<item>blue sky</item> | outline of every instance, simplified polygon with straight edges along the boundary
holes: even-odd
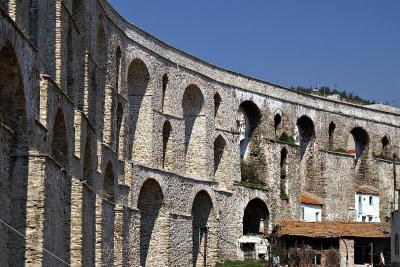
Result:
[[[366,99],[381,101],[392,101],[393,105],[400,106],[400,0],[250,0],[196,0],[156,0],[137,1],[129,0],[109,0],[115,9],[129,21],[165,42],[202,59],[228,69],[285,86],[314,86],[318,83],[355,93]]]

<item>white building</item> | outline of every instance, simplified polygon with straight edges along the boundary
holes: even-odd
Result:
[[[371,186],[361,186],[356,189],[355,199],[356,221],[359,222],[380,222],[379,207],[379,191],[375,188]]]
[[[322,201],[316,196],[308,193],[306,194],[302,194],[301,197],[301,215],[300,219],[301,221],[312,222],[320,222],[322,217]]]

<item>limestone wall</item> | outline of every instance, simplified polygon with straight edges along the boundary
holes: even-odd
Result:
[[[64,266],[62,262],[42,249],[49,250],[62,260],[74,266],[121,266],[188,266],[201,264],[206,234],[208,239],[207,261],[210,266],[220,260],[238,257],[237,239],[243,234],[244,211],[252,200],[259,199],[265,206],[267,233],[272,230],[276,221],[300,219],[300,195],[305,192],[314,193],[323,199],[323,220],[353,220],[354,193],[357,186],[370,185],[380,188],[381,220],[388,218],[393,197],[393,165],[389,160],[375,159],[381,154],[388,158],[395,154],[399,155],[400,115],[304,94],[217,67],[170,46],[125,21],[103,0],[33,0],[29,1],[3,0],[0,10],[0,74],[5,77],[0,82],[0,217],[25,235],[25,240],[0,224],[0,265]],[[259,178],[264,185],[258,189],[242,183],[240,163],[240,133],[238,127],[238,109],[243,102],[251,103],[250,116],[257,113],[260,117],[247,146],[248,159],[255,159]],[[357,160],[344,153],[348,138],[354,128],[364,129],[368,137],[361,157]],[[312,127],[306,130],[299,126],[299,118],[305,118]],[[290,140],[281,140],[284,132]],[[307,140],[303,137],[305,133],[311,133]],[[331,124],[335,124],[334,131],[329,130]],[[286,156],[283,165],[282,150]],[[400,173],[400,163],[396,167]]]

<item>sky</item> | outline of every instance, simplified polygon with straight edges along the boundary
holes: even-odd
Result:
[[[315,87],[319,84],[354,93],[366,99],[389,103],[400,107],[400,0],[196,0],[148,0],[144,1],[126,0],[108,0],[125,19],[165,42],[177,48],[216,65],[260,79],[288,87],[296,86]]]

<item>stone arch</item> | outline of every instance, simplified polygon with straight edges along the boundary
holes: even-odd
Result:
[[[8,14],[8,9],[9,3],[8,5],[8,0],[1,0],[0,3],[0,7],[3,8]]]
[[[81,33],[81,34],[85,34],[86,28],[86,20],[85,11],[84,0],[73,0],[72,3],[72,14],[75,21]]]
[[[227,145],[226,141],[222,135],[218,135],[214,142],[214,175],[215,179],[219,182],[222,187],[226,189],[227,187],[226,181],[227,183],[228,170],[227,170],[229,166],[228,163],[228,157],[226,149]]]
[[[20,69],[16,53],[12,46],[7,42],[5,46],[0,49],[0,76],[5,78],[0,80],[0,145],[2,149],[0,151],[0,157],[2,160],[2,166],[0,170],[0,217],[4,220],[8,222],[21,233],[26,234],[26,223],[28,168],[28,159],[26,155],[28,151],[28,143],[27,120],[26,99],[23,82],[23,76]],[[24,256],[26,245],[25,240],[12,231],[8,231],[3,225],[0,225],[0,258],[0,262],[7,262],[17,265],[24,265]]]
[[[69,27],[67,35],[67,42],[66,69],[66,87],[67,94],[74,103],[74,93],[75,95],[74,88],[74,71],[73,73],[74,65],[74,55],[73,42],[72,31],[71,27]],[[72,21],[70,21],[71,25]]]
[[[162,133],[163,139],[163,153],[162,164],[163,168],[167,169],[168,170],[173,170],[174,156],[174,145],[172,137],[171,139],[172,128],[171,124],[169,121],[165,121],[163,127]]]
[[[146,96],[148,89],[150,78],[150,74],[146,65],[141,59],[134,59],[131,63],[128,70],[128,98],[130,110],[129,119],[131,125],[130,136],[132,145],[129,145],[129,158],[134,158],[139,160],[144,158],[143,152],[146,145],[147,129],[149,126],[148,113],[151,103],[150,98]]]
[[[302,159],[309,145],[312,145],[315,139],[315,128],[314,123],[311,118],[305,115],[303,115],[297,120],[297,124],[298,132],[297,141],[300,146],[300,155]]]
[[[115,88],[116,92],[120,92],[120,88],[121,84],[120,82],[121,68],[121,61],[122,55],[121,48],[119,47],[117,47],[116,54],[116,66],[115,83]]]
[[[347,143],[347,153],[355,156],[355,160],[359,160],[362,156],[367,155],[368,151],[369,143],[369,136],[365,129],[361,127],[354,127],[350,132]]]
[[[169,233],[166,209],[164,201],[164,196],[161,188],[157,181],[153,179],[147,179],[143,184],[140,190],[138,201],[138,208],[140,212],[140,266],[159,266],[160,263],[169,263],[169,253],[167,248],[169,244]]]
[[[278,132],[281,127],[282,121],[282,117],[280,113],[276,113],[274,116],[274,126],[275,136],[279,135],[278,134]]]
[[[109,162],[106,167],[104,176],[102,194],[103,198],[104,198],[111,202],[115,202],[115,179],[112,164],[113,163]]]
[[[53,126],[53,137],[52,141],[51,154],[53,158],[65,168],[68,169],[69,154],[68,153],[68,144],[67,133],[64,116],[62,109],[58,109],[57,113],[56,114]]]
[[[94,184],[93,181],[93,176],[94,168],[93,164],[92,143],[92,138],[90,134],[88,134],[86,140],[84,153],[83,160],[83,175],[82,180],[85,181],[83,188],[83,217],[82,219],[84,223],[82,225],[82,243],[85,244],[82,248],[82,258],[84,266],[92,266],[95,261],[95,241],[96,217],[95,213],[96,207],[96,195],[93,189]]]
[[[238,126],[240,134],[240,154],[242,159],[246,159],[249,153],[249,149],[252,145],[257,146],[254,141],[258,140],[254,134],[260,124],[261,120],[261,114],[260,110],[257,105],[253,101],[248,100],[241,103],[239,107],[238,116]]]
[[[102,264],[105,266],[112,266],[114,261],[114,224],[115,210],[116,194],[115,196],[116,186],[117,182],[115,176],[112,163],[108,161],[104,174],[103,182],[102,195],[103,200],[101,209],[102,213],[101,226],[102,224],[101,238]]]
[[[97,120],[97,105],[98,91],[98,87],[96,75],[96,72],[93,70],[91,74],[90,81],[89,100],[88,117],[90,121],[96,130]]]
[[[122,103],[118,101],[117,105],[116,118],[116,132],[115,136],[116,140],[115,141],[115,146],[116,152],[119,156],[122,151],[123,154],[123,148],[120,143],[122,138],[122,135],[121,131],[123,119],[124,118],[123,109]],[[120,157],[118,158],[122,158],[124,157]]]
[[[216,118],[218,114],[219,109],[222,101],[222,99],[219,93],[217,91],[214,95],[214,117]]]
[[[162,91],[161,102],[162,100],[161,107],[161,111],[164,112],[164,107],[166,100],[166,93],[169,81],[168,75],[165,73],[162,78]]]
[[[193,84],[186,87],[183,97],[182,104],[183,115],[185,126],[185,168],[187,174],[196,175],[200,175],[204,174],[206,166],[205,165],[205,159],[202,152],[203,152],[206,132],[205,128],[206,124],[206,120],[205,116],[202,116],[202,110],[204,102],[204,98],[200,88]]]
[[[97,34],[96,56],[96,58],[97,62],[102,69],[104,69],[106,68],[107,54],[107,47],[105,31],[102,20],[99,23]]]
[[[288,152],[286,148],[287,147],[283,147],[280,154],[280,191],[282,195],[285,194],[287,194],[288,190],[287,185],[287,164]]]
[[[386,135],[382,137],[381,142],[381,155],[385,157],[390,157],[390,137],[389,139],[388,135]]]
[[[330,149],[334,148],[335,139],[335,135],[336,125],[334,122],[332,122],[329,124],[328,133],[328,146]]]
[[[28,31],[29,37],[32,43],[36,46],[38,45],[38,22],[39,18],[38,13],[38,0],[30,0],[29,3],[29,26]]]
[[[207,266],[214,266],[218,259],[218,220],[211,197],[205,190],[202,190],[197,193],[194,199],[191,212],[192,218],[192,262],[193,266],[203,266],[205,256],[207,264]],[[203,254],[206,235],[207,237],[207,255]]]
[[[247,205],[244,211],[243,220],[243,235],[252,234],[267,234],[269,230],[269,211],[267,206],[264,201],[258,198],[253,198]]]

